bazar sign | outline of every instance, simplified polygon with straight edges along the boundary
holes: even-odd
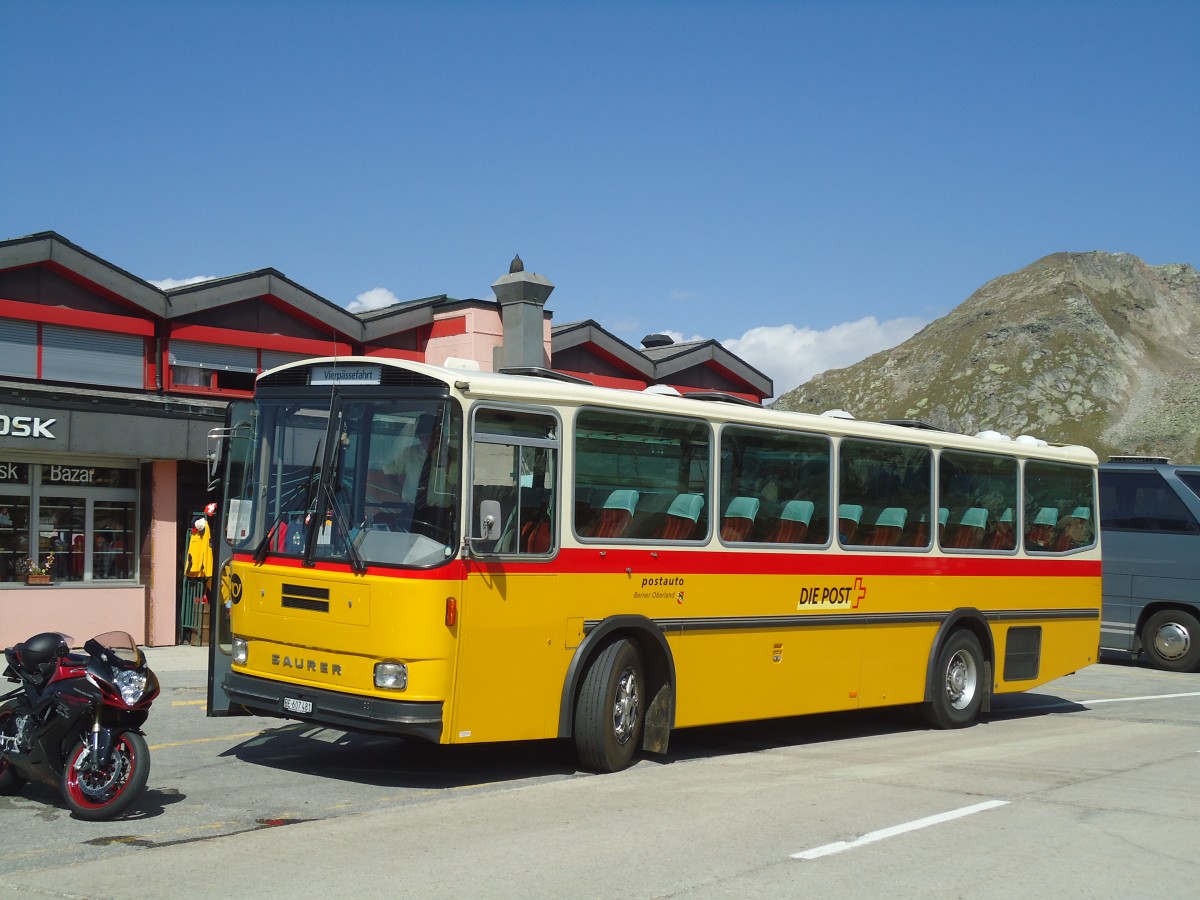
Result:
[[[8,436],[22,438],[45,438],[54,439],[55,435],[51,432],[50,427],[58,420],[54,418],[44,419],[38,416],[11,416],[0,413],[0,436]]]

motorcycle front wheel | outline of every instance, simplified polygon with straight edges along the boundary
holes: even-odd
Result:
[[[148,779],[150,763],[149,749],[144,738],[136,732],[124,732],[116,737],[108,765],[99,769],[92,769],[89,764],[90,751],[85,741],[80,741],[70,753],[62,777],[62,793],[75,818],[90,821],[106,820],[121,814],[135,801],[145,787]]]

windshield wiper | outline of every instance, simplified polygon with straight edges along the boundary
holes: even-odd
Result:
[[[253,557],[255,563],[260,564],[264,561],[275,533],[284,520],[292,511],[292,504],[299,494],[301,490],[305,490],[305,501],[302,509],[307,514],[311,505],[313,484],[319,472],[320,454],[321,444],[318,443],[308,475],[304,481],[297,484],[280,506],[280,510],[262,539],[254,550]]]
[[[356,574],[365,574],[367,567],[350,532],[349,524],[343,512],[342,506],[330,485],[326,487],[328,504],[334,516],[334,526],[344,538],[352,569]]]

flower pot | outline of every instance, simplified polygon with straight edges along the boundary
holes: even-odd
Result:
[[[51,584],[51,575],[48,573],[44,574],[28,573],[25,578],[25,583],[28,585],[47,585]]]

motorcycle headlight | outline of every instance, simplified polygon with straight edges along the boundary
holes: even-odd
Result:
[[[147,682],[147,678],[145,673],[132,670],[123,670],[115,674],[114,680],[124,702],[131,706],[137,703],[144,694]]]

